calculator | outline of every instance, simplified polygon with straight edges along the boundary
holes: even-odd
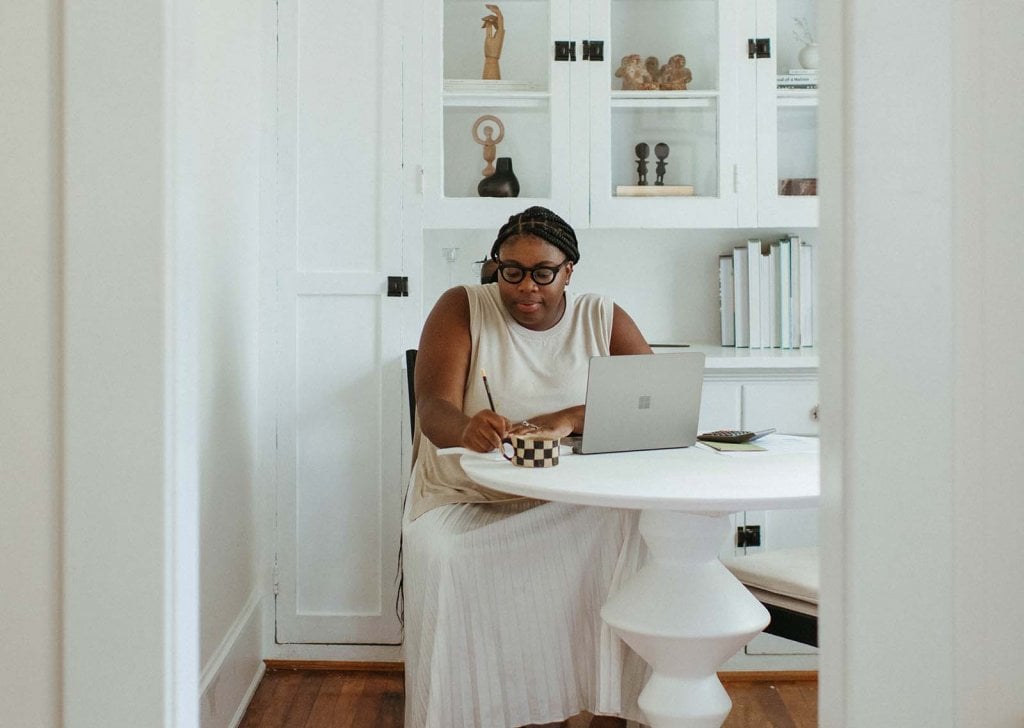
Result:
[[[702,441],[733,443],[741,443],[750,442],[764,436],[775,432],[775,428],[758,431],[719,430],[698,435],[697,440]]]

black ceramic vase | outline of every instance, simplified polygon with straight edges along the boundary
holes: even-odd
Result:
[[[513,171],[511,158],[505,157],[496,159],[496,167],[494,173],[482,179],[478,185],[478,194],[482,197],[517,197],[520,190],[520,185]]]

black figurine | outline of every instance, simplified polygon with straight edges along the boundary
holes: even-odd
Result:
[[[635,148],[635,152],[638,158],[637,162],[638,182],[638,186],[647,186],[647,161],[650,151],[648,144],[644,143],[638,143]]]
[[[655,186],[664,186],[664,175],[666,170],[667,164],[665,160],[669,155],[669,146],[664,143],[658,143],[655,147],[655,154],[658,160],[656,167],[656,179]]]

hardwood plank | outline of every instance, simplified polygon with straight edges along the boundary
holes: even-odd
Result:
[[[817,728],[818,722],[818,697],[817,684],[799,683],[784,683],[780,682],[777,686],[781,697],[798,728]]]
[[[280,728],[304,728],[321,689],[325,676],[324,672],[306,672],[300,673],[302,680],[293,699],[285,720],[280,726]],[[278,728],[275,724],[266,728]]]
[[[264,688],[265,682],[270,690],[270,694],[265,709],[260,717],[259,721],[251,724],[251,728],[275,728],[283,725],[299,687],[304,678],[301,674],[288,672],[269,675],[265,675],[258,688],[257,693]],[[244,718],[241,725],[246,725]]]
[[[323,676],[322,683],[303,728],[321,728],[325,726],[330,726],[333,719],[336,704],[339,702],[343,686],[347,678],[345,674],[339,673],[328,673]],[[274,726],[261,726],[261,728],[277,728]]]

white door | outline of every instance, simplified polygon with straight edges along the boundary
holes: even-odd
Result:
[[[400,41],[392,10],[382,2],[339,3],[334,0],[280,0],[278,21],[277,78],[278,82],[276,243],[277,289],[272,313],[276,329],[276,519],[276,643],[398,644],[401,636],[395,605],[403,485],[401,347],[402,320],[410,299],[387,296],[387,276],[403,276],[400,209],[401,119]]]

